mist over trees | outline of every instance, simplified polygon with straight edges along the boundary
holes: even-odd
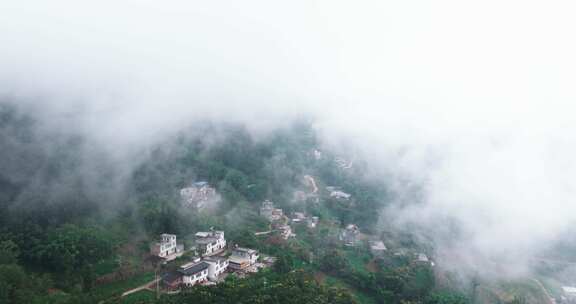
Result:
[[[265,302],[285,302],[350,303],[354,301],[348,291],[326,287],[313,279],[310,272],[301,269],[303,261],[309,261],[313,255],[320,257],[318,267],[369,293],[392,300],[406,297],[425,298],[430,287],[421,288],[421,294],[411,292],[407,282],[409,273],[368,275],[355,272],[338,251],[327,251],[332,245],[324,239],[309,235],[307,239],[315,248],[285,246],[275,241],[268,242],[255,238],[252,231],[265,230],[267,224],[256,212],[263,200],[272,199],[288,213],[303,208],[294,202],[294,191],[306,187],[301,176],[313,173],[323,185],[337,185],[355,196],[355,206],[327,197],[327,208],[314,204],[307,206],[307,211],[326,220],[334,220],[336,227],[357,222],[365,232],[377,232],[378,214],[390,194],[384,184],[362,177],[363,163],[348,172],[337,168],[330,153],[326,150],[322,160],[315,159],[312,152],[322,146],[308,120],[297,121],[291,126],[256,138],[239,124],[204,124],[176,133],[143,152],[148,156],[131,169],[130,175],[119,188],[115,175],[120,174],[102,150],[88,150],[90,139],[80,132],[43,129],[38,126],[41,122],[28,112],[8,104],[1,107],[0,123],[3,168],[0,172],[1,185],[0,248],[2,252],[2,282],[5,291],[2,298],[5,303],[72,303],[95,300],[100,297],[99,286],[103,285],[100,270],[107,262],[122,268],[123,261],[117,260],[119,251],[141,252],[136,248],[124,248],[128,241],[153,239],[162,232],[187,235],[216,226],[227,231],[227,237],[246,246],[251,246],[278,257],[274,272],[244,281],[230,281],[216,288],[196,289],[173,299],[163,297],[159,303],[190,301],[209,303],[232,301],[242,295],[247,303],[255,299]],[[204,180],[217,187],[221,201],[208,217],[182,208],[178,190],[198,180]],[[267,284],[281,287],[282,292],[266,288]],[[251,297],[244,296],[249,289]]]

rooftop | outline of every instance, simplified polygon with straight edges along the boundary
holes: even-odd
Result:
[[[204,262],[198,262],[200,263],[196,263],[184,269],[180,269],[179,272],[184,275],[192,275],[200,272],[208,268],[209,266],[209,264]]]
[[[214,262],[222,262],[228,260],[228,258],[221,256],[212,256],[204,258],[205,261]]]
[[[388,250],[382,241],[372,241],[371,243],[370,241],[371,249],[374,250]]]
[[[565,293],[573,294],[576,293],[576,287],[568,286],[563,286],[562,288]]]
[[[424,262],[428,262],[429,260],[427,256],[423,253],[419,253],[418,256],[418,261]]]
[[[234,251],[247,252],[245,253],[251,254],[258,253],[258,251],[257,250],[240,247],[236,247],[238,248],[234,248]]]
[[[220,239],[213,237],[209,237],[205,238],[197,239],[196,242],[198,244],[210,244],[215,243]]]

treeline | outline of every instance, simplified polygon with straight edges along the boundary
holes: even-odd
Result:
[[[307,204],[306,212],[341,227],[349,223],[358,224],[363,232],[374,232],[379,218],[379,211],[388,202],[389,194],[383,182],[365,178],[366,164],[357,159],[352,168],[342,169],[335,164],[335,154],[323,150],[322,159],[315,159],[313,151],[322,146],[310,122],[304,120],[255,138],[243,126],[203,124],[194,126],[152,147],[147,156],[121,184],[117,176],[118,171],[103,153],[91,150],[91,144],[77,132],[43,131],[43,126],[31,116],[12,107],[0,106],[0,183],[0,303],[91,303],[102,299],[92,292],[96,279],[95,264],[115,258],[122,244],[145,231],[135,250],[145,253],[147,242],[161,233],[173,233],[183,236],[213,227],[225,230],[229,240],[278,257],[274,270],[243,280],[231,279],[216,287],[197,287],[175,297],[162,297],[158,303],[354,303],[350,293],[338,288],[329,288],[315,281],[312,274],[319,269],[340,278],[350,285],[385,303],[464,303],[454,294],[433,294],[430,270],[406,266],[388,267],[383,265],[378,273],[366,273],[355,270],[336,248],[329,231],[321,227],[309,243],[291,247],[278,240],[254,237],[254,232],[268,229],[268,223],[256,213],[263,200],[270,199],[287,212],[304,210],[293,202],[295,190],[309,191],[302,178],[306,174],[314,176],[322,192],[326,186],[336,186],[351,194],[353,199],[347,202],[330,198],[325,192],[319,195],[320,203]],[[200,180],[208,181],[222,197],[217,209],[206,215],[181,208],[178,190]]]
[[[223,283],[213,287],[197,287],[190,289],[179,295],[173,296],[164,296],[157,303],[163,304],[188,303],[218,304],[223,303],[237,304],[244,303],[291,303],[298,304],[302,303],[333,304],[355,303],[349,292],[339,288],[328,288],[317,283],[311,275],[303,271],[294,271],[284,274],[278,274],[271,272],[260,273],[244,279],[230,278]]]

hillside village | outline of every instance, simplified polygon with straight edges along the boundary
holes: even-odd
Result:
[[[164,270],[160,271],[157,278],[147,286],[148,290],[170,294],[197,286],[212,286],[223,282],[230,275],[243,278],[273,266],[277,258],[273,256],[262,255],[257,249],[241,247],[241,244],[231,243],[226,240],[224,231],[215,230],[211,227],[210,231],[195,232],[193,245],[185,249],[183,244],[178,243],[176,235],[164,233],[160,235],[159,241],[151,244],[150,255],[157,259]],[[298,238],[294,230],[305,228],[308,233],[313,233],[321,223],[319,216],[314,216],[302,211],[294,211],[288,216],[282,208],[277,208],[273,201],[265,199],[258,208],[258,215],[268,223],[268,230],[253,232],[256,237],[276,237],[286,242]],[[359,226],[351,223],[337,230],[334,240],[346,247],[368,246],[369,250],[373,257],[380,258],[386,255],[388,250],[383,241],[376,237],[361,233]],[[318,189],[315,178],[310,175],[305,175],[303,179],[306,189],[297,191],[303,193],[305,200],[312,198],[311,203],[317,204],[322,196],[342,201],[349,201],[353,199],[351,194],[341,191],[339,187],[327,186],[323,193]],[[205,182],[194,182],[193,187],[185,188],[180,191],[182,200],[186,207],[208,201],[217,194],[215,189],[211,187]],[[423,265],[434,266],[425,253],[413,253],[413,261]],[[395,256],[405,256],[406,252],[394,252]],[[197,213],[203,208],[196,208]],[[319,153],[317,149],[315,155]],[[186,257],[182,258],[185,253]]]
[[[252,221],[260,226],[250,231],[253,236],[250,241],[241,241],[247,237],[229,239],[225,236],[236,231],[216,230],[193,232],[193,240],[186,247],[175,241],[178,237],[187,239],[187,235],[161,234],[160,239],[167,241],[159,246],[165,251],[159,251],[157,242],[153,243],[150,254],[158,259],[159,270],[155,279],[146,286],[149,291],[169,295],[192,290],[204,286],[218,286],[231,276],[243,280],[248,280],[260,272],[272,269],[281,269],[295,262],[292,256],[288,261],[286,254],[303,246],[317,246],[321,244],[335,248],[342,248],[336,255],[319,247],[299,258],[305,265],[320,265],[317,280],[321,284],[325,275],[346,278],[346,269],[339,269],[338,263],[358,263],[354,255],[364,256],[366,265],[352,264],[360,271],[369,274],[381,263],[397,263],[395,259],[413,267],[426,267],[432,269],[434,262],[430,261],[427,254],[407,248],[391,238],[389,246],[385,244],[387,240],[373,231],[365,231],[355,222],[343,222],[326,213],[333,208],[357,208],[357,199],[343,187],[334,184],[326,186],[318,177],[311,174],[304,174],[298,178],[299,182],[290,199],[280,206],[270,199],[266,198],[251,207],[250,212],[256,216]],[[220,199],[219,191],[207,182],[193,182],[180,190],[180,198],[183,207],[196,214],[206,214],[206,207]],[[354,161],[345,161],[340,156],[331,161],[328,154],[314,148],[311,153],[313,162],[320,164],[324,162],[333,169],[351,173],[354,169]],[[263,254],[259,248],[263,248],[268,254]],[[248,244],[259,244],[255,248]],[[344,252],[348,256],[340,256]],[[126,295],[131,296],[129,290]]]
[[[6,233],[0,233],[3,256],[7,263],[22,263],[26,268],[13,268],[35,288],[31,289],[22,283],[19,288],[30,292],[18,296],[38,299],[19,303],[169,303],[229,303],[233,299],[238,302],[347,303],[404,303],[439,304],[490,303],[491,299],[502,297],[501,304],[514,301],[514,293],[478,280],[478,285],[462,287],[456,276],[445,272],[432,243],[427,242],[425,231],[405,231],[392,226],[384,207],[391,203],[394,194],[380,178],[365,178],[370,169],[360,156],[343,149],[337,153],[318,142],[311,127],[306,124],[298,124],[264,138],[256,139],[238,127],[215,131],[204,125],[194,131],[206,135],[190,137],[185,133],[158,146],[133,174],[125,205],[118,204],[110,214],[102,215],[84,205],[80,194],[54,211],[47,206],[33,210],[28,221],[15,221],[9,216],[2,218]],[[542,260],[539,280],[522,282],[525,289],[534,291],[534,296],[526,299],[526,303],[539,303],[536,299],[553,299],[558,303],[569,303],[573,297],[574,278],[554,262]],[[104,179],[100,185],[113,187]],[[202,138],[218,138],[208,143]]]

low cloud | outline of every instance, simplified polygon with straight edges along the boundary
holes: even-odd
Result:
[[[204,120],[245,123],[256,135],[281,126],[302,115],[313,116],[326,144],[345,143],[357,147],[374,166],[393,177],[391,183],[405,203],[414,200],[417,204],[386,209],[385,215],[400,223],[415,223],[428,230],[437,243],[438,256],[448,258],[458,255],[462,265],[477,268],[478,264],[515,257],[509,272],[521,271],[526,261],[568,229],[576,219],[575,195],[576,165],[576,123],[573,118],[576,74],[576,46],[571,31],[575,27],[574,4],[568,1],[484,1],[480,3],[410,1],[398,3],[365,0],[355,4],[338,1],[294,1],[284,4],[273,4],[268,1],[212,1],[208,3],[136,1],[101,1],[89,4],[63,0],[47,2],[25,0],[0,3],[0,93],[8,100],[33,109],[46,125],[63,130],[75,128],[121,161],[187,125]],[[410,192],[416,184],[423,195],[415,199]],[[443,226],[457,224],[458,233]]]

